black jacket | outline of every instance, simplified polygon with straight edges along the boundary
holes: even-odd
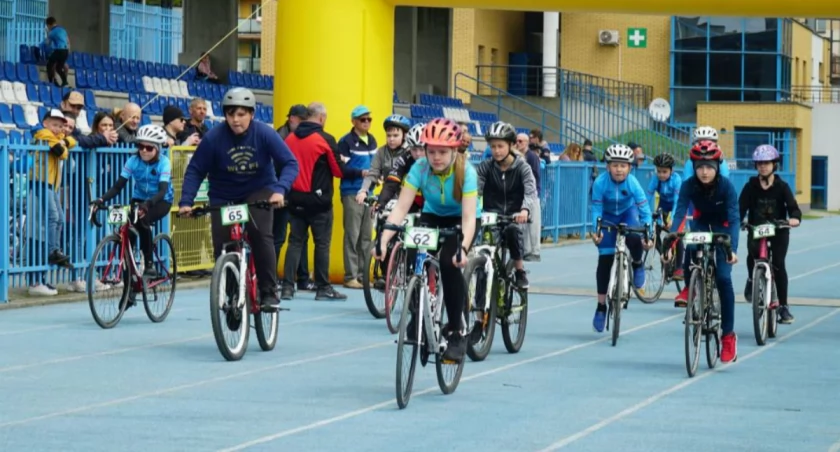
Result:
[[[749,179],[742,190],[739,199],[740,218],[743,220],[749,214],[748,223],[754,225],[758,225],[774,220],[785,220],[789,218],[795,218],[801,220],[802,213],[789,185],[776,173],[773,184],[766,190],[762,188],[759,177],[755,176]]]
[[[530,212],[532,204],[537,202],[536,182],[531,168],[522,157],[514,156],[514,161],[506,171],[502,171],[500,165],[493,159],[482,161],[477,168],[478,182],[478,195],[483,198],[483,211],[491,212],[504,215],[513,215],[524,209]]]

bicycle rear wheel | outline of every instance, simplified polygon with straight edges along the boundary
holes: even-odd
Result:
[[[403,409],[408,405],[411,395],[416,367],[421,334],[416,328],[420,322],[414,322],[414,331],[408,331],[411,315],[419,315],[419,294],[421,283],[419,277],[412,277],[407,287],[405,305],[400,316],[397,345],[396,376],[396,397],[399,408]]]
[[[487,290],[491,289],[491,294],[498,294],[497,283],[494,279],[491,284],[487,279],[485,268],[488,257],[484,255],[479,255],[470,260],[465,269],[464,276],[468,290],[468,298],[471,306],[468,315],[467,354],[472,361],[482,361],[486,358],[490,351],[495,333],[497,303],[497,297],[492,297],[489,306],[485,307],[487,296]]]
[[[96,247],[88,269],[86,281],[89,305],[93,319],[102,329],[110,329],[117,325],[124,314],[127,304],[130,287],[130,274],[121,256],[121,239],[115,235],[110,235],[103,238]],[[101,281],[108,289],[101,291],[95,291],[97,281]],[[100,304],[109,304],[111,309],[106,309],[102,306],[104,312],[100,312]]]
[[[176,256],[171,239],[168,235],[161,233],[156,236],[153,241],[153,265],[157,272],[159,277],[149,282],[144,299],[144,308],[149,319],[156,323],[164,321],[170,312],[173,304],[176,287],[176,281],[177,269]]]
[[[513,261],[508,261],[505,270],[507,277],[503,279],[505,285],[504,292],[504,302],[505,308],[502,313],[501,323],[502,337],[506,348],[509,353],[518,353],[524,343],[528,314],[528,294],[527,290],[521,290],[513,285],[514,271]],[[516,326],[516,335],[511,334],[511,329]]]
[[[386,278],[385,299],[385,316],[388,329],[392,334],[397,334],[399,326],[400,313],[404,303],[406,284],[408,278],[406,261],[407,251],[402,245],[402,241],[397,241],[392,249],[387,268]]]
[[[769,317],[773,314],[769,309],[770,300],[766,300],[766,284],[765,275],[766,269],[761,265],[756,265],[753,270],[752,279],[752,303],[754,334],[758,346],[762,346],[766,344],[768,333],[768,325]]]
[[[250,326],[249,304],[246,299],[244,303],[239,303],[239,285],[244,283],[244,277],[240,277],[240,255],[236,253],[222,254],[216,261],[211,280],[210,307],[211,322],[216,344],[220,352],[226,360],[233,361],[240,360],[246,352],[249,338]],[[229,338],[226,332],[230,332]]]
[[[384,274],[383,263],[370,255],[367,265],[362,269],[362,284],[363,292],[367,308],[373,317],[377,319],[381,319],[386,317],[385,306],[385,298],[384,287],[380,286],[377,290],[377,282],[384,283]],[[367,250],[369,256],[370,250]]]
[[[694,269],[691,274],[689,281],[689,289],[684,323],[685,325],[685,347],[686,369],[689,377],[693,377],[696,373],[699,365],[701,333],[703,332],[704,326],[703,300],[705,295],[704,292],[704,283],[701,271],[698,269]]]

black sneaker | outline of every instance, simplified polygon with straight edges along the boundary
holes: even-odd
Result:
[[[277,298],[275,292],[266,292],[261,295],[261,310],[264,312],[272,312],[277,311],[280,305],[280,302]]]
[[[516,270],[515,272],[516,286],[521,290],[525,290],[529,288],[529,283],[526,272],[523,268],[523,270]]]
[[[284,300],[292,300],[294,297],[295,289],[294,291],[294,286],[286,284],[284,284],[281,291],[281,299]]]
[[[791,314],[787,305],[778,307],[778,319],[779,323],[784,324],[791,324],[795,322],[795,317]]]
[[[337,292],[331,285],[321,288],[319,288],[316,293],[315,300],[318,301],[324,300],[331,301],[343,301],[347,299],[347,295]]]

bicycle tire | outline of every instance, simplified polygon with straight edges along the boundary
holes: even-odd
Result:
[[[646,275],[645,281],[644,294],[632,284],[633,291],[637,299],[646,304],[652,304],[659,300],[664,289],[665,283],[665,266],[661,261],[661,251],[655,246],[644,252],[642,262],[646,273],[648,273],[648,255],[653,257],[652,265],[653,269],[650,273],[658,270],[659,277],[660,277],[658,285],[654,291],[649,292],[649,288],[648,283],[651,279]]]
[[[478,333],[474,331],[479,320],[467,327],[467,354],[472,361],[483,361],[488,355],[492,347],[496,323],[497,300],[493,297],[488,307],[489,311],[485,312],[483,307],[479,308],[486,301],[487,290],[493,290],[497,282],[495,280],[490,283],[492,287],[488,289],[487,274],[485,270],[488,256],[481,254],[472,258],[468,263],[464,271],[464,277],[468,290],[468,300],[471,301],[470,313],[475,312],[481,316],[481,331]],[[477,279],[474,293],[470,291],[471,281],[474,273]],[[474,341],[474,337],[480,335],[480,341]],[[467,315],[467,321],[470,322],[471,315]]]
[[[691,273],[688,286],[689,290],[687,299],[685,319],[684,321],[685,329],[685,347],[686,369],[689,377],[695,376],[699,366],[700,350],[701,346],[700,342],[705,323],[703,310],[704,284],[702,273],[699,269],[694,269]]]
[[[147,290],[143,298],[145,311],[151,322],[158,323],[163,322],[169,314],[173,305],[176,288],[177,270],[176,254],[171,238],[166,234],[162,233],[153,238],[153,255],[156,259],[161,258],[166,258],[170,260],[170,265],[165,270],[163,262],[154,262],[158,267],[158,273],[161,274],[163,269],[168,276],[168,281],[172,284],[169,289],[169,293],[166,298],[163,312],[157,315],[152,312],[152,304],[159,303],[161,298],[158,294],[157,286]],[[162,252],[161,247],[164,243],[168,250],[166,253]],[[152,294],[148,293],[150,290],[155,292]],[[153,296],[157,300],[149,299]]]
[[[423,335],[418,332],[418,340],[411,344],[406,343],[408,331],[410,308],[415,302],[419,302],[418,293],[421,281],[418,277],[413,276],[409,282],[406,293],[405,308],[401,312],[399,325],[397,345],[396,375],[395,382],[397,403],[400,409],[406,408],[410,400],[418,358],[419,339]],[[408,376],[403,374],[403,365],[404,356],[403,352],[405,347],[411,347],[410,356],[410,365],[408,371]]]
[[[372,287],[372,281],[382,276],[382,263],[370,255],[370,250],[367,251],[369,258],[367,263],[362,270],[362,288],[365,301],[367,308],[372,316],[377,319],[382,319],[386,317],[385,308],[385,294]],[[382,307],[377,306],[378,295],[382,295]]]
[[[623,289],[625,285],[624,279],[627,274],[626,266],[623,260],[625,259],[624,254],[620,253],[616,255],[616,268],[618,269],[616,277],[616,284],[614,285],[612,297],[609,304],[611,312],[609,313],[612,318],[611,332],[611,343],[613,347],[616,346],[620,333],[620,325],[622,306]]]
[[[120,321],[123,316],[127,306],[127,301],[130,288],[130,273],[121,256],[116,256],[120,267],[124,267],[121,272],[122,291],[118,303],[117,314],[109,321],[104,320],[97,311],[95,294],[102,292],[96,292],[96,265],[103,257],[100,255],[106,252],[106,246],[113,243],[117,246],[117,253],[122,253],[119,249],[121,240],[118,235],[108,235],[101,240],[97,245],[88,268],[86,280],[87,292],[89,303],[89,307],[94,320],[102,329],[110,329],[116,326]],[[103,258],[108,259],[108,255]],[[108,291],[113,290],[109,287]]]
[[[399,299],[399,295],[403,295],[403,306],[405,301],[405,291],[407,276],[407,269],[406,260],[407,252],[401,241],[397,241],[394,246],[391,252],[386,273],[385,306],[385,314],[386,324],[390,333],[395,335],[398,331],[399,325],[399,317],[394,317],[394,313],[399,312],[395,307]]]
[[[238,321],[239,342],[233,347],[229,347],[225,341],[223,329],[229,325],[223,325],[220,316],[220,306],[222,306],[222,297],[227,298],[226,294],[222,294],[222,289],[227,289],[227,277],[226,270],[231,270],[239,284],[243,284],[244,280],[239,274],[239,265],[240,255],[236,253],[222,254],[217,258],[211,278],[210,306],[211,323],[215,341],[219,351],[227,361],[238,361],[243,357],[247,349],[250,334],[249,315],[249,304],[247,300],[241,309],[229,311],[225,314],[225,323]]]
[[[512,284],[514,271],[513,261],[508,261],[505,268],[505,272],[506,276],[503,280],[505,284],[504,299],[505,305],[504,316],[501,320],[502,338],[507,351],[512,354],[520,351],[524,341],[527,327],[528,309],[528,294],[527,290],[520,290]],[[516,309],[512,305],[513,297],[516,293],[520,298],[520,303],[518,307],[519,321],[514,323],[519,326],[515,339],[513,337],[510,330],[512,325],[510,319]]]
[[[766,344],[768,335],[768,319],[772,313],[769,308],[771,300],[765,299],[766,293],[766,285],[765,274],[766,270],[763,266],[756,263],[751,276],[753,280],[751,301],[753,317],[754,335],[758,346],[763,346]]]
[[[709,268],[707,276],[709,280],[708,286],[709,290],[706,293],[706,304],[705,308],[706,330],[705,341],[706,339],[706,353],[707,365],[709,369],[714,369],[720,357],[721,337],[721,319],[711,319],[711,311],[721,313],[720,302],[716,287],[714,266]]]

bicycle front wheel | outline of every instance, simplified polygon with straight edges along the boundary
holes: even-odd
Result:
[[[417,329],[421,322],[413,322],[413,329],[409,331],[410,317],[420,315],[418,311],[421,282],[419,278],[413,276],[408,285],[404,309],[401,312],[398,332],[396,370],[396,397],[399,408],[404,409],[408,405],[411,395],[420,344],[419,338],[421,334]]]
[[[229,361],[236,361],[241,359],[246,352],[249,338],[250,328],[249,304],[246,300],[239,302],[240,285],[245,283],[244,275],[240,275],[240,255],[236,253],[228,253],[219,257],[216,261],[211,280],[210,307],[211,322],[216,344],[221,354]]]
[[[163,233],[157,235],[153,241],[153,265],[159,277],[148,282],[144,302],[144,308],[149,319],[153,322],[158,323],[164,321],[170,312],[173,304],[176,285],[177,266],[174,248],[170,237]]]
[[[701,333],[704,327],[703,302],[704,295],[704,283],[702,274],[699,269],[694,269],[691,274],[689,282],[689,289],[684,323],[685,325],[685,347],[686,369],[689,377],[695,376],[699,365]]]
[[[88,269],[86,282],[89,305],[94,320],[102,329],[110,329],[117,325],[121,319],[126,309],[130,287],[130,275],[122,259],[120,238],[115,235],[108,235],[96,247]],[[108,289],[96,292],[96,284],[97,280],[105,285]]]

